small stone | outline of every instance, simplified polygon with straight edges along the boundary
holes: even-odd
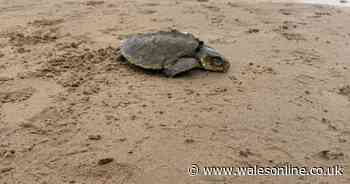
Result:
[[[334,160],[343,159],[344,157],[344,153],[340,152],[333,151],[329,150],[324,150],[318,153],[321,158],[327,160]]]
[[[89,135],[88,138],[90,140],[101,140],[102,136],[100,135]]]
[[[282,28],[283,29],[287,30],[288,29],[290,28],[286,25],[283,25]]]
[[[110,163],[114,161],[114,159],[112,158],[102,158],[104,159],[100,159],[98,162],[98,165],[105,165]]]
[[[136,120],[137,118],[137,116],[136,115],[132,115],[131,118],[131,120]]]
[[[18,53],[22,54],[26,52],[30,52],[31,51],[26,49],[22,47],[20,48],[18,48],[17,51]]]
[[[90,0],[92,1],[87,1],[86,4],[88,6],[96,6],[101,5],[105,3],[104,1],[96,1]]]
[[[322,123],[327,123],[329,121],[325,118],[322,118],[321,122],[322,120]]]
[[[190,143],[194,143],[196,141],[193,139],[185,139],[185,143],[190,144]]]
[[[254,155],[253,154],[249,149],[245,149],[247,150],[241,151],[243,150],[239,151],[239,155],[242,157],[246,157],[246,158],[250,156],[250,155]]]
[[[120,138],[119,140],[120,142],[124,142],[128,139],[124,138]]]
[[[260,30],[255,28],[251,28],[246,32],[251,33],[256,33],[260,32]]]

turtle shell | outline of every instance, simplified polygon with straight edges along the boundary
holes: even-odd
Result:
[[[131,37],[123,42],[121,46],[121,54],[125,57],[127,61],[135,65],[148,69],[162,69],[172,64],[177,60],[182,57],[193,57],[197,50],[201,42],[195,37],[192,34],[179,32],[179,31],[174,30],[172,31],[163,31],[152,33],[139,34]]]

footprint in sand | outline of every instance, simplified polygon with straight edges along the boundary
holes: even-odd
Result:
[[[219,27],[223,27],[224,25],[224,21],[226,17],[223,15],[218,15],[214,16],[210,18],[210,22],[211,24],[216,26]]]
[[[296,61],[300,61],[303,64],[316,67],[318,68],[321,66],[318,66],[324,63],[324,62],[321,57],[319,53],[316,50],[312,49],[308,50],[303,49],[300,49],[293,51],[292,54],[294,58],[292,58]]]
[[[105,158],[99,160],[95,163],[85,164],[77,164],[73,162],[62,168],[62,175],[69,179],[75,183],[84,183],[86,182],[99,183],[100,180],[103,183],[137,183],[141,182],[140,178],[142,170],[134,165],[126,163],[121,163],[112,158]]]
[[[281,35],[288,40],[303,41],[307,40],[306,39],[303,35],[299,33],[295,33],[281,32]]]
[[[280,27],[273,30],[273,31],[279,34],[286,39],[292,41],[305,41],[307,40],[302,34],[298,33],[296,33],[293,29],[297,28],[297,25],[295,23],[291,22],[287,22],[285,21]],[[301,24],[303,24],[302,22]]]
[[[275,75],[279,73],[274,69],[273,68],[268,66],[264,66],[250,62],[248,65],[243,68],[242,75],[250,76],[254,79],[258,77],[258,75],[262,75],[267,74]]]
[[[293,10],[289,9],[280,9],[279,12],[284,15],[288,16],[294,14],[295,12]]]
[[[315,18],[320,18],[324,16],[329,16],[333,15],[329,12],[315,12],[314,15],[308,17]]]
[[[8,37],[10,45],[16,46],[19,47],[26,45],[35,45],[45,43],[53,42],[57,40],[60,37],[57,32],[57,29],[51,29],[49,30],[44,32],[42,31],[37,31],[30,34],[19,33],[13,32],[6,34],[6,37]]]
[[[264,154],[263,152],[262,157],[266,159],[267,160],[272,160],[272,162],[277,163],[280,161],[284,161],[288,160],[289,161],[293,161],[294,159],[294,157],[289,153],[287,149],[277,146],[270,146],[264,149]]]
[[[143,9],[139,11],[142,15],[143,14],[147,15],[157,13],[157,11],[156,10],[148,9]]]
[[[312,157],[320,160],[326,161],[343,160],[344,160],[344,159],[346,155],[342,152],[336,149],[332,150],[323,150],[313,155]]]
[[[213,5],[204,4],[201,4],[201,7],[213,12],[219,12],[222,10],[218,7]]]
[[[324,82],[323,80],[315,77],[308,74],[301,74],[297,75],[294,79],[298,84],[304,86],[308,86],[318,84],[323,84]]]
[[[96,1],[90,0],[92,1],[88,1],[84,4],[87,6],[91,6],[94,7],[101,5],[102,5],[106,2],[102,1]]]
[[[144,6],[153,7],[161,5],[159,4],[161,3],[153,2],[149,2],[142,5]]]
[[[348,97],[348,98],[350,102],[350,85],[347,85],[342,87],[338,90],[338,94],[344,96]]]
[[[30,98],[36,91],[34,88],[28,87],[30,88],[25,88],[18,90],[7,92],[9,91],[4,92],[0,92],[0,101],[2,104],[11,103],[16,103],[24,101]]]
[[[35,20],[31,22],[27,23],[30,25],[37,27],[52,26],[63,23],[64,21],[64,19],[38,19],[40,20]]]
[[[34,116],[39,113],[44,109],[48,107],[51,102],[51,97],[57,94],[62,90],[60,86],[54,83],[55,82],[33,79],[24,79],[26,80],[14,81],[10,81],[7,85],[3,85],[0,91],[0,99],[2,104],[1,108],[2,114],[1,120],[7,124],[14,125],[24,121]]]
[[[217,38],[209,39],[209,43],[213,45],[231,45],[236,43],[237,41],[237,40],[224,37],[219,37]]]
[[[329,107],[327,108],[335,108],[333,109],[341,108],[341,112],[342,111],[348,108],[350,100],[350,97],[347,96],[339,91],[327,90],[323,90],[321,93],[321,95],[318,100],[323,101],[327,103]]]

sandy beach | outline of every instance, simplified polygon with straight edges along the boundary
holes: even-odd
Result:
[[[100,0],[93,1],[72,0],[0,0],[0,184],[140,184],[148,183],[177,184],[226,184],[230,183],[265,184],[350,184],[350,8],[315,4],[289,3],[249,2],[222,0]],[[117,62],[116,50],[124,39],[133,34],[173,29],[192,33],[224,54],[231,63],[231,69],[226,73],[218,73],[201,70],[194,70],[175,78],[167,78],[162,75]],[[189,176],[188,169],[193,164],[200,166],[223,166],[248,167],[256,165],[271,167],[290,165],[304,167],[328,167],[340,165],[344,168],[344,176]]]

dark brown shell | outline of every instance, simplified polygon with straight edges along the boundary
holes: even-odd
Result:
[[[175,62],[180,58],[185,56],[190,57],[195,55],[196,51],[200,44],[200,41],[191,34],[187,33],[183,33],[175,30],[171,31],[162,31],[154,33],[148,33],[136,35],[131,37],[122,43],[121,48],[121,52],[128,62],[147,69],[162,69],[167,67]]]

